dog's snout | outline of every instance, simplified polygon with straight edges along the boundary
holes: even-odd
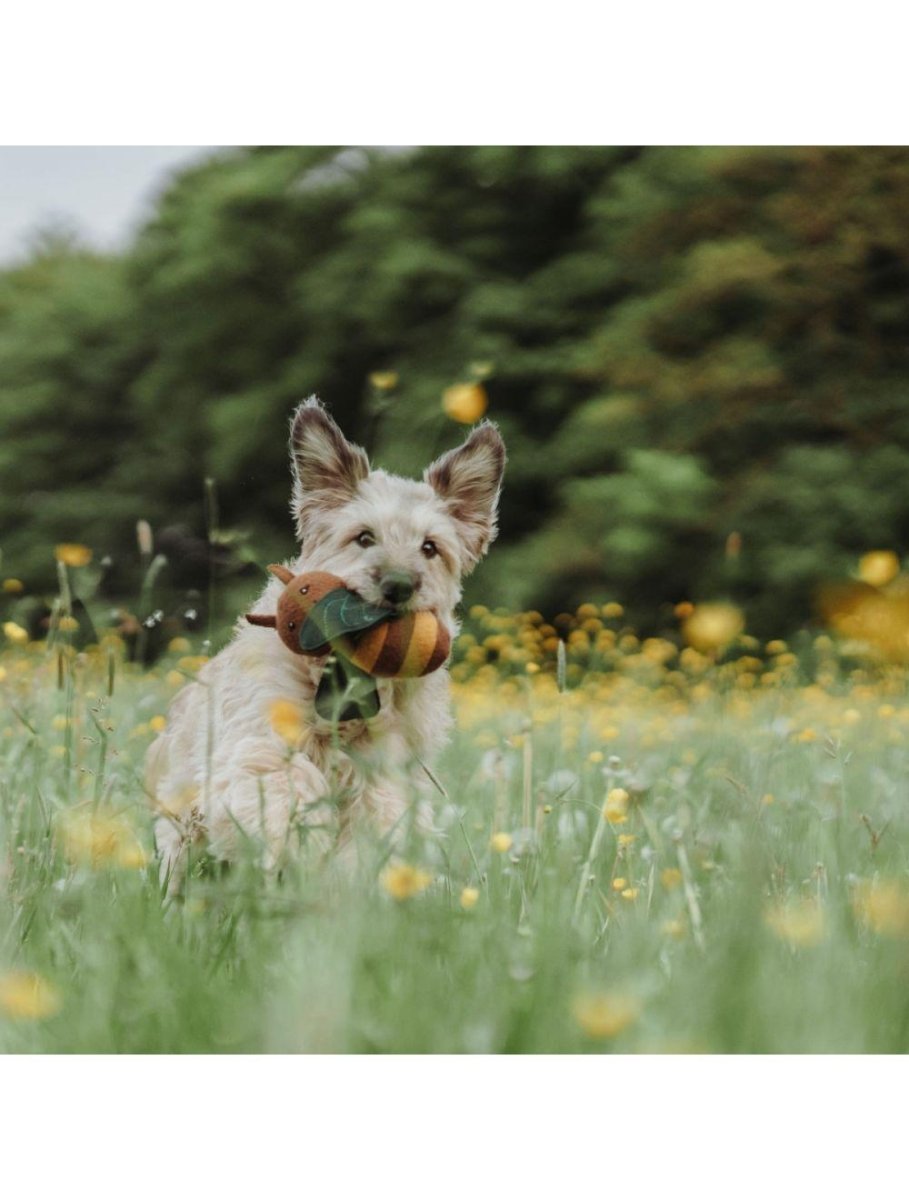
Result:
[[[382,577],[379,585],[383,597],[389,604],[398,605],[406,603],[413,595],[418,583],[418,578],[414,573],[407,571],[388,571]]]

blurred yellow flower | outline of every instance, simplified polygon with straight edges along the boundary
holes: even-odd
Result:
[[[53,1016],[61,1009],[62,1001],[57,989],[40,975],[34,972],[21,970],[11,970],[0,975],[0,1011],[9,1018],[21,1020],[39,1020]]]
[[[607,1039],[617,1036],[634,1024],[640,1014],[640,1005],[636,998],[626,993],[610,991],[601,993],[581,995],[574,1002],[572,1009],[575,1020],[585,1035],[593,1039]]]
[[[636,841],[637,835],[633,834],[620,834],[617,839],[618,845],[622,847],[628,847]]]
[[[167,648],[169,652],[173,653],[186,654],[190,652],[192,648],[191,643],[186,637],[178,636],[170,640]]]
[[[612,788],[608,793],[602,811],[603,818],[613,824],[620,824],[627,821],[628,808],[630,800],[629,793],[623,788]]]
[[[378,391],[391,391],[396,387],[399,381],[399,376],[397,372],[391,371],[377,371],[371,373],[368,378],[371,385]]]
[[[513,842],[511,835],[506,832],[495,832],[490,839],[490,846],[495,853],[505,854],[511,849]]]
[[[132,824],[123,815],[103,812],[76,811],[63,814],[59,819],[62,852],[69,861],[78,865],[86,865],[96,869],[104,865],[139,870],[148,864],[148,855],[142,845]]]
[[[460,383],[447,388],[443,394],[443,409],[451,419],[464,424],[472,424],[480,419],[488,408],[488,399],[484,387],[478,383]]]
[[[463,909],[468,910],[472,909],[478,901],[480,893],[478,889],[471,886],[463,887],[460,897],[460,904]]]
[[[22,581],[16,578],[5,578],[2,583],[2,589],[4,593],[11,594],[21,594],[24,590],[24,585]]]
[[[402,863],[388,866],[380,875],[380,883],[384,890],[396,901],[402,901],[419,894],[429,887],[432,881],[431,875],[425,871],[411,865]]]
[[[305,727],[302,710],[298,704],[289,700],[277,700],[272,702],[269,707],[269,717],[272,728],[291,747],[297,746],[304,735]]]
[[[602,616],[607,619],[616,619],[624,616],[624,609],[622,605],[616,602],[608,602],[602,606],[601,611]]]
[[[639,893],[639,889],[636,887],[627,887],[621,893],[622,897],[629,900],[635,899]]]
[[[900,568],[900,561],[898,557],[893,551],[885,550],[874,550],[863,555],[859,560],[858,575],[863,582],[875,587],[882,587],[891,582],[898,575]]]
[[[23,645],[29,642],[29,635],[26,629],[12,621],[8,621],[3,624],[3,631],[6,638],[12,643],[16,645]]]
[[[593,751],[588,756],[588,762],[595,764],[601,763],[604,759],[604,754],[600,751]]]
[[[892,937],[909,936],[909,884],[894,879],[861,883],[853,892],[852,903],[855,914],[873,932]]]
[[[720,651],[741,634],[744,628],[744,619],[740,610],[732,604],[721,602],[697,604],[693,611],[683,622],[682,633],[689,645],[702,652]]]
[[[798,899],[772,905],[765,911],[765,923],[779,938],[793,947],[808,947],[816,945],[823,939],[825,932],[824,912],[816,901],[807,899]]]
[[[86,566],[91,562],[93,553],[91,549],[85,545],[72,543],[65,543],[55,546],[55,556],[57,561],[67,566],[76,568]]]
[[[661,930],[663,934],[680,940],[686,936],[687,930],[687,925],[683,920],[676,918],[664,920],[661,926]]]
[[[612,880],[612,885],[613,890],[620,891],[627,887],[627,880],[623,877],[617,877]]]
[[[666,889],[671,890],[681,885],[683,879],[682,872],[677,867],[667,867],[660,871],[660,879],[662,884]]]
[[[79,624],[78,620],[70,615],[65,614],[59,618],[58,625],[59,631],[67,633],[76,632],[79,628]]]
[[[159,714],[152,717],[148,723],[151,730],[156,733],[162,732],[166,727],[167,722],[165,716]]]

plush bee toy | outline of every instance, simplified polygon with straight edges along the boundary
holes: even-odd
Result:
[[[284,566],[272,565],[267,569],[285,584],[274,615],[246,614],[250,624],[276,629],[283,643],[295,653],[319,657],[332,652],[316,694],[316,711],[326,719],[345,720],[375,716],[379,710],[379,696],[373,677],[412,678],[432,673],[444,663],[450,651],[450,634],[433,613],[424,611],[396,614],[394,610],[369,603],[347,588],[342,579],[327,572],[308,572],[295,576]]]

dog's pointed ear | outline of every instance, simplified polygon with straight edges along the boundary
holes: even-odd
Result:
[[[308,514],[315,506],[322,509],[334,507],[347,501],[354,493],[358,484],[369,472],[369,463],[365,450],[347,441],[337,425],[328,414],[316,396],[311,396],[296,409],[291,421],[290,449],[293,479],[292,509],[300,539],[304,535]]]
[[[487,420],[475,427],[463,444],[439,458],[425,471],[424,478],[444,501],[451,515],[458,525],[467,556],[466,570],[470,570],[486,552],[497,531],[497,510],[506,460],[505,446],[497,427]]]

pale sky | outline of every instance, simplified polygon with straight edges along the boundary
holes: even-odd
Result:
[[[197,160],[217,148],[199,146],[89,147],[0,147],[0,265],[16,259],[27,250],[30,233],[55,221],[67,224],[97,248],[110,249],[121,247],[149,210],[149,206],[175,169]]]

